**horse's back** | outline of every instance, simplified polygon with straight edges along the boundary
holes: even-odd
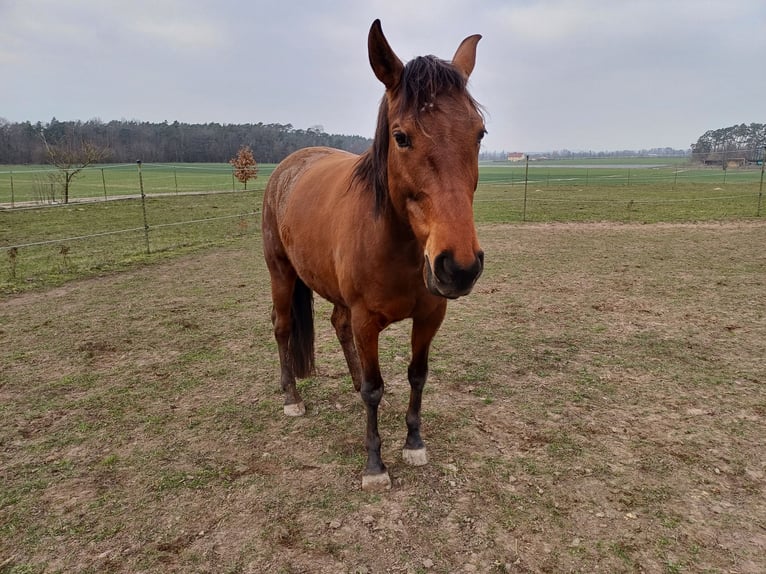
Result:
[[[306,206],[305,202],[314,203],[318,200],[327,200],[329,195],[344,186],[348,186],[353,166],[358,159],[356,155],[340,150],[327,147],[311,147],[299,150],[291,154],[276,167],[267,184],[264,196],[264,212],[270,210],[279,222],[284,219],[288,205],[294,201]]]
[[[263,221],[264,252],[270,268],[278,269],[287,262],[310,288],[329,300],[338,302],[343,300],[341,281],[334,256],[356,242],[348,241],[354,225],[357,204],[349,199],[352,175],[358,156],[341,150],[317,147],[302,149],[290,155],[278,165],[269,180],[264,194]]]

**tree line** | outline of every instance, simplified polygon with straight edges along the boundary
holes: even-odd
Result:
[[[704,163],[723,161],[727,159],[740,159],[751,164],[762,160],[766,143],[766,124],[752,123],[748,125],[743,123],[724,128],[709,130],[699,137],[696,143],[691,146],[694,159]]]
[[[0,118],[0,164],[36,164],[47,163],[46,143],[52,146],[69,146],[86,143],[108,152],[103,161],[123,163],[139,161],[158,163],[205,162],[221,163],[229,161],[242,145],[249,145],[257,162],[276,163],[297,149],[312,146],[327,146],[346,150],[355,153],[363,153],[371,144],[371,140],[360,136],[328,134],[319,126],[306,129],[296,129],[290,124],[221,124],[217,123],[193,124],[174,122],[155,123],[123,120],[106,122],[97,119],[86,121],[59,121],[54,117],[49,123],[32,122],[12,123]]]

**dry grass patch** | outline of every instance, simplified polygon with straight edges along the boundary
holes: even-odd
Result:
[[[319,375],[300,384],[309,410],[304,419],[283,418],[276,355],[269,319],[268,281],[256,240],[247,237],[240,246],[4,300],[0,309],[0,572],[596,572],[761,572],[766,569],[765,436],[766,276],[766,226],[757,222],[695,225],[498,225],[479,228],[487,259],[486,271],[472,296],[455,302],[435,343],[424,405],[424,434],[432,460],[426,468],[409,468],[400,461],[407,399],[408,325],[396,325],[381,336],[386,395],[379,424],[395,487],[383,496],[361,493],[363,406],[353,390],[329,322],[329,305],[317,304]]]

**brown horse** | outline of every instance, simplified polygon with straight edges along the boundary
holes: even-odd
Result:
[[[366,406],[366,461],[362,489],[390,488],[390,478],[381,458],[381,442],[378,431],[378,407],[385,389],[379,366],[378,347],[379,333],[393,322],[412,318],[412,358],[407,372],[411,391],[406,420],[408,431],[403,453],[405,463],[423,465],[428,459],[420,433],[421,398],[427,375],[430,344],[445,316],[447,300],[469,294],[483,269],[483,256],[474,227],[472,203],[478,180],[478,152],[485,129],[482,112],[465,87],[474,66],[479,34],[468,37],[460,45],[450,63],[431,56],[419,57],[404,65],[392,50],[376,19],[368,36],[369,59],[374,73],[385,86],[373,146],[361,156],[327,148],[307,148],[290,155],[274,171],[265,190],[263,210],[263,246],[271,281],[274,332],[278,344],[285,415],[302,416],[306,410],[296,387],[296,377],[309,377],[314,368],[313,291],[334,304],[332,322],[343,350],[354,385]]]

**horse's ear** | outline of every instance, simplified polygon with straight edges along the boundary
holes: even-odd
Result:
[[[457,50],[453,58],[452,63],[464,76],[467,80],[473,70],[475,65],[476,49],[478,43],[482,36],[478,34],[467,37],[463,40]]]
[[[377,78],[385,85],[386,89],[390,90],[396,87],[399,83],[404,65],[391,48],[383,33],[380,20],[376,19],[373,23],[370,30],[368,38],[368,53],[371,66]]]

